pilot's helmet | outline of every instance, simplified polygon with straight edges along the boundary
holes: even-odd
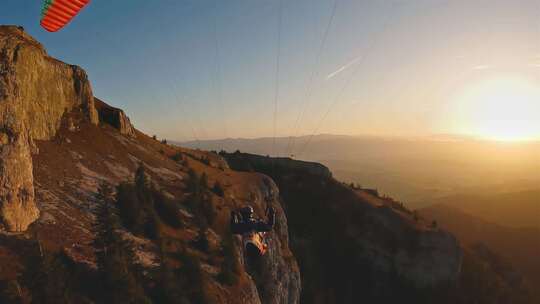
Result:
[[[241,208],[240,212],[243,218],[246,219],[254,217],[253,216],[254,210],[251,206],[247,206],[242,208]]]

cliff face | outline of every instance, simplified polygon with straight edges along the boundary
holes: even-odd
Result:
[[[0,217],[3,228],[12,231],[22,231],[40,215],[35,205],[33,184],[31,152],[35,152],[33,141],[51,139],[59,129],[63,115],[67,112],[78,108],[86,119],[92,123],[97,124],[98,118],[90,85],[84,71],[78,67],[65,64],[49,57],[42,46],[19,27],[11,26],[0,26],[0,136],[1,140],[0,179]]]
[[[354,185],[346,185],[335,180],[316,164],[291,160],[285,161],[237,152],[220,154],[227,159],[232,168],[265,173],[272,177],[279,187],[282,205],[288,220],[292,252],[299,261],[302,277],[302,303],[436,303],[447,304],[470,303],[538,303],[531,285],[527,284],[506,260],[496,255],[483,245],[465,246],[462,242],[471,238],[461,235],[460,241],[453,235],[441,228],[429,218],[424,218],[390,198],[379,194],[377,190],[360,188]],[[488,236],[475,241],[490,241]],[[467,221],[456,221],[458,227]],[[524,246],[512,246],[519,249]]]
[[[267,177],[261,175],[255,181],[253,191],[249,191],[251,198],[247,201],[253,202],[260,211],[265,210],[267,206],[271,206],[277,211],[276,218],[276,225],[268,240],[268,253],[261,259],[260,264],[255,267],[246,264],[247,260],[242,262],[247,268],[251,268],[250,273],[255,283],[258,288],[258,292],[261,299],[261,303],[277,304],[282,303],[299,303],[301,286],[300,273],[294,256],[289,248],[289,234],[288,230],[287,219],[279,201],[279,190],[273,181]],[[242,250],[239,238],[237,245],[240,253]]]
[[[322,178],[331,178],[333,173],[325,166],[319,163],[298,160],[294,160],[289,158],[273,158],[252,154],[236,152],[236,153],[227,155],[227,161],[238,170],[248,171],[252,171],[258,168],[264,168],[271,165],[274,171],[283,171],[294,172],[297,174],[304,174],[318,176]]]
[[[269,174],[278,185],[282,198],[282,204],[288,219],[292,251],[298,259],[302,275],[302,303],[358,303],[360,298],[367,303],[393,303],[404,299],[417,303],[434,303],[425,300],[424,296],[437,293],[439,289],[456,283],[460,275],[463,252],[457,239],[446,231],[433,227],[393,200],[379,197],[376,191],[354,189],[335,180],[320,165],[303,162],[275,160],[243,153],[223,154],[232,168]]]

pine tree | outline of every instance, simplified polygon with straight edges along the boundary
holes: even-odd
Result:
[[[141,163],[136,171],[133,184],[127,183],[120,184],[117,188],[117,205],[119,209],[119,214],[125,226],[132,232],[139,235],[143,235],[152,239],[156,239],[159,234],[159,219],[156,210],[155,201],[158,191],[151,186],[143,165]]]
[[[122,241],[117,231],[120,227],[119,220],[115,213],[115,209],[112,203],[112,198],[108,195],[112,192],[108,187],[103,184],[100,188],[98,194],[98,207],[96,211],[96,222],[94,226],[95,235],[94,244],[96,251],[96,257],[98,268],[104,270],[106,267],[114,246]]]
[[[141,162],[138,167],[135,174],[135,184],[137,189],[140,190],[144,190],[148,188],[149,186],[149,181],[147,176],[145,170],[143,163]]]
[[[217,195],[221,197],[225,196],[224,195],[224,190],[222,186],[219,182],[220,181],[216,181],[212,189],[212,192]]]
[[[203,252],[208,253],[210,249],[210,245],[207,236],[207,231],[208,229],[207,225],[203,225],[200,229],[197,237],[193,242],[194,247]]]
[[[113,304],[128,303],[138,304],[143,303],[151,303],[151,301],[145,294],[144,288],[140,282],[140,276],[135,265],[135,257],[132,244],[122,238],[118,232],[120,225],[119,219],[116,214],[116,209],[107,195],[109,192],[104,185],[100,190],[98,197],[103,199],[98,202],[98,209],[96,213],[96,223],[94,228],[96,236],[94,243],[96,251],[96,258],[99,275],[102,284],[105,291],[103,295],[105,302]]]

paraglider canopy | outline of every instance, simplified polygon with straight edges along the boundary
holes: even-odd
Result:
[[[61,29],[73,19],[80,11],[83,8],[91,1],[89,0],[44,0],[42,10],[40,23],[43,28],[50,32],[55,32]]]

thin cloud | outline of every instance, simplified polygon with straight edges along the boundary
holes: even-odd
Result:
[[[363,56],[360,56],[358,57],[346,64],[341,67],[335,71],[327,75],[327,80],[328,80],[334,77],[342,72],[359,61],[362,57]]]
[[[491,65],[477,65],[472,68],[472,69],[477,70],[481,70],[493,68],[493,66]]]

